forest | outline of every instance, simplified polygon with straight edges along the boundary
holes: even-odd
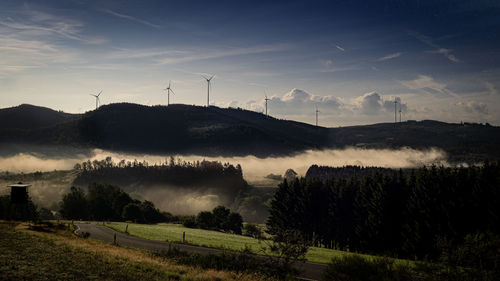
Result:
[[[136,191],[140,193],[144,191],[152,188],[178,191],[183,194],[191,192],[197,192],[205,194],[217,194],[221,204],[226,205],[231,205],[238,196],[248,191],[249,187],[247,183],[243,178],[241,166],[239,165],[234,166],[228,163],[223,163],[216,161],[202,161],[188,162],[172,157],[163,163],[155,164],[152,165],[145,161],[128,161],[122,160],[116,163],[110,156],[105,159],[101,160],[88,161],[75,165],[75,169],[78,173],[73,183],[75,186],[83,188],[94,182],[103,183],[107,183],[119,186],[128,192],[132,192]],[[172,200],[177,198],[170,198]]]
[[[281,229],[292,229],[300,231],[305,238],[317,246],[364,253],[420,260],[440,261],[455,257],[470,258],[477,254],[464,253],[474,248],[492,252],[498,261],[498,252],[500,232],[500,162],[492,162],[479,166],[450,168],[433,166],[404,170],[395,170],[390,173],[385,169],[364,170],[347,166],[342,174],[342,168],[336,168],[334,175],[344,174],[350,177],[326,177],[324,173],[317,173],[318,177],[299,178],[289,182],[285,180],[281,183],[271,203],[270,216],[267,222],[268,229],[272,233]],[[316,172],[329,170],[324,168],[315,167]],[[482,256],[485,264],[488,259]]]

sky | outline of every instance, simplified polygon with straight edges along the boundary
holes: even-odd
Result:
[[[432,119],[448,122],[476,122],[500,125],[500,2],[493,0],[414,0],[272,1],[78,1],[19,1],[3,0],[0,4],[0,109],[26,103],[74,113],[81,113],[95,109],[95,98],[89,95],[101,92],[101,104],[128,102],[149,105],[167,105],[167,95],[164,89],[171,83],[170,103],[207,105],[207,83],[202,76],[214,76],[210,96],[210,104],[222,107],[239,107],[260,112],[265,112],[265,95],[269,98],[268,113],[275,117],[314,124],[317,108],[319,125],[333,127],[394,121],[395,101],[398,120],[412,120]]]

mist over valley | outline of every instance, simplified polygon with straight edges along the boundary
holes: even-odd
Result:
[[[244,218],[261,222],[265,219],[268,202],[289,168],[303,177],[312,165],[336,167],[349,166],[400,168],[414,168],[426,165],[442,165],[446,166],[474,164],[499,154],[500,132],[498,127],[475,124],[451,124],[434,121],[388,123],[340,128],[324,128],[298,122],[277,119],[258,113],[240,109],[178,105],[150,107],[132,104],[112,104],[84,114],[73,115],[29,105],[0,110],[0,157],[1,182],[3,186],[19,181],[31,183],[30,193],[36,203],[42,206],[55,208],[56,204],[72,185],[85,188],[93,182],[117,185],[136,198],[151,201],[163,211],[181,214],[195,214],[222,204],[243,212]],[[229,179],[222,176],[195,178],[189,171],[175,180],[173,174],[159,175],[138,172],[142,167],[152,170],[161,165],[196,165],[201,162],[241,167],[241,177]],[[111,173],[82,172],[82,163],[94,164],[105,163],[117,168]],[[132,171],[126,168],[131,166],[137,167]]]

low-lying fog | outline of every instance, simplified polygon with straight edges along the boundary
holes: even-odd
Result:
[[[175,158],[191,162],[201,160],[228,162],[234,165],[241,164],[245,180],[255,186],[276,186],[278,181],[265,178],[268,174],[283,175],[287,169],[293,169],[302,177],[311,165],[342,166],[346,165],[375,166],[393,168],[407,168],[433,164],[447,165],[445,152],[438,149],[418,150],[406,148],[393,150],[385,149],[367,149],[350,148],[339,150],[307,151],[293,156],[281,157],[258,158],[253,156],[239,157],[207,157],[196,155],[182,156],[174,155]],[[72,157],[45,157],[38,154],[23,153],[5,157],[0,157],[0,172],[27,173],[38,171],[45,172],[57,170],[71,170],[75,164],[90,160],[102,160],[110,155],[115,163],[121,160],[132,161],[147,161],[150,165],[164,163],[169,161],[170,155],[151,155],[119,153],[95,149],[89,154],[77,154]],[[220,204],[227,204],[222,201],[223,194],[219,194],[200,188],[183,189],[172,186],[143,186],[133,191],[131,195],[136,198],[150,200],[161,210],[171,212],[175,214],[195,214],[203,210],[209,210]],[[76,173],[48,173],[41,176],[32,175],[19,175],[14,178],[7,174],[3,173],[0,179],[0,193],[4,194],[8,192],[7,185],[12,183],[14,179],[31,183],[30,194],[36,204],[45,207],[50,207],[61,200],[63,195],[68,192]],[[267,213],[264,198],[254,196],[244,200],[232,207],[243,215],[245,219],[261,222],[265,219]]]
[[[254,156],[236,157],[208,157],[197,155],[174,155],[175,158],[179,158],[185,161],[192,161],[203,160],[227,162],[235,165],[239,163],[242,167],[245,179],[250,182],[261,180],[270,173],[282,175],[288,169],[292,169],[302,176],[312,164],[331,166],[343,166],[347,165],[370,166],[393,168],[410,168],[424,165],[437,164],[447,165],[445,152],[439,149],[433,148],[425,150],[419,150],[408,148],[394,149],[370,149],[348,148],[340,150],[336,149],[326,150],[311,150],[291,156],[280,157],[258,158]],[[69,158],[48,158],[27,153],[21,153],[13,156],[0,158],[0,171],[19,172],[51,171],[56,170],[71,170],[75,164],[90,160],[101,160],[111,156],[115,162],[121,160],[132,161],[136,160],[141,161],[145,160],[150,164],[166,163],[171,155],[130,154],[94,149],[90,157],[82,154]]]

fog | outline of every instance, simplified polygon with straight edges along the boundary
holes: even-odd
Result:
[[[132,196],[138,199],[152,201],[156,207],[163,211],[170,212],[174,214],[187,215],[196,214],[202,211],[210,210],[219,205],[227,205],[217,194],[206,194],[192,190],[182,190],[182,187],[168,186],[155,186],[133,193]]]
[[[335,149],[318,151],[306,151],[293,156],[280,157],[258,158],[253,156],[239,157],[206,157],[198,155],[171,155],[178,159],[191,162],[204,160],[228,162],[234,165],[241,164],[245,180],[257,187],[262,186],[276,186],[277,181],[264,178],[270,174],[283,175],[287,169],[292,169],[297,172],[299,176],[304,176],[310,166],[314,164],[329,166],[343,166],[347,165],[374,166],[392,168],[408,168],[431,164],[448,165],[445,152],[439,149],[418,150],[406,148],[392,150],[388,149],[370,149],[349,148],[340,150]],[[38,171],[71,170],[75,164],[85,161],[101,160],[110,157],[116,162],[121,160],[130,161],[146,161],[151,165],[169,162],[170,155],[152,155],[121,153],[95,149],[89,154],[77,154],[66,158],[45,157],[38,154],[21,153],[14,155],[0,158],[0,171],[16,173],[29,173]],[[222,204],[229,207],[233,203],[223,194],[217,194],[217,191],[200,187],[181,188],[174,186],[142,186],[132,192],[132,196],[139,199],[152,201],[160,210],[168,211],[174,214],[194,214],[204,210],[210,210],[216,206]],[[61,200],[63,195],[67,193],[76,175],[72,172],[56,172],[38,176],[34,174],[20,174],[13,176],[2,172],[0,180],[0,195],[8,192],[7,185],[20,180],[31,184],[30,195],[35,203],[43,207],[49,207]]]
[[[245,179],[250,182],[262,180],[267,174],[282,174],[289,168],[293,169],[300,175],[304,175],[309,167],[313,164],[331,166],[355,165],[362,166],[374,166],[392,168],[408,168],[431,164],[448,165],[446,161],[446,153],[442,150],[435,148],[419,150],[409,148],[391,149],[372,149],[348,148],[347,149],[311,150],[291,156],[279,157],[259,158],[254,156],[236,157],[208,157],[197,155],[157,155],[120,153],[95,149],[88,156],[81,154],[68,158],[54,158],[38,156],[26,153],[22,153],[12,156],[0,158],[0,171],[18,172],[25,172],[64,170],[72,169],[75,164],[85,161],[102,160],[111,155],[115,162],[122,160],[131,161],[146,161],[150,164],[158,164],[167,162],[170,156],[186,161],[193,161],[204,160],[227,162],[235,165],[239,163],[242,167]]]

